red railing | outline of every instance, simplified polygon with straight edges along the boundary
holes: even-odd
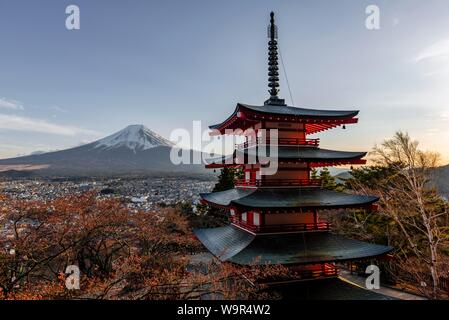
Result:
[[[320,139],[313,139],[291,138],[279,138],[277,142],[277,145],[303,146],[311,146],[316,147],[319,145]],[[235,144],[236,148],[241,149],[242,149],[254,146],[258,144],[270,144],[271,142],[269,138],[264,139],[260,137],[258,137],[256,141],[251,141],[240,144]]]
[[[318,187],[322,185],[322,180],[318,179],[263,179],[265,180],[257,179],[243,179],[235,181],[235,185],[241,187],[264,187],[266,186],[285,187],[311,186]]]
[[[332,264],[328,263],[324,263],[316,269],[307,269],[301,268],[289,267],[289,272],[285,274],[275,276],[271,275],[267,277],[258,278],[257,283],[272,285],[287,283],[292,283],[298,281],[310,280],[314,279],[338,277],[338,267]]]
[[[303,269],[294,269],[292,270],[293,276],[299,276],[299,278],[304,279],[311,279],[325,277],[330,277],[337,276],[338,274],[338,269],[335,265],[328,263],[323,263],[325,264],[321,264],[320,268],[311,270]]]
[[[308,223],[294,224],[269,225],[257,226],[258,225],[249,224],[243,221],[237,221],[235,218],[231,220],[235,225],[239,226],[247,230],[257,233],[266,233],[287,232],[310,231],[329,231],[331,226],[329,222]]]
[[[324,263],[319,268],[315,269],[301,269],[293,267],[289,267],[289,273],[276,276],[270,276],[263,278],[259,278],[257,282],[264,284],[278,284],[285,283],[322,278],[334,277],[338,276],[338,267],[332,264]]]
[[[308,139],[288,138],[279,138],[278,141],[278,145],[295,145],[314,146],[318,146],[319,144],[320,139]],[[269,142],[269,140],[266,141]]]
[[[330,277],[334,277],[338,275],[338,268],[335,266],[331,264],[325,263],[320,270],[315,270],[308,272],[308,270],[300,271],[298,272],[301,274],[306,277],[308,276],[306,275],[310,275],[310,278]]]

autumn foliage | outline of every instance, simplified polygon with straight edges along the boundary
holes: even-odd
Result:
[[[384,264],[384,269],[392,282],[433,299],[447,299],[449,291],[449,271],[447,266],[449,261],[449,234],[448,229],[449,209],[448,202],[439,195],[434,185],[436,170],[439,154],[421,150],[418,142],[412,139],[407,133],[399,132],[393,138],[385,140],[380,146],[376,146],[371,154],[374,165],[352,170],[352,178],[347,181],[349,188],[363,194],[375,195],[379,197],[379,210],[372,212],[353,211],[332,221],[336,230],[361,240],[387,244],[395,248],[395,258]]]
[[[281,267],[240,269],[232,265],[209,262],[199,267],[190,265],[189,257],[203,249],[192,233],[187,220],[175,209],[168,208],[152,213],[131,210],[118,199],[99,199],[94,191],[86,194],[68,196],[52,201],[29,201],[13,199],[2,196],[0,200],[0,224],[3,228],[0,240],[0,299],[146,299],[255,298],[258,290],[252,283],[260,274],[279,273]],[[80,290],[68,290],[65,285],[66,276],[65,271],[68,265],[77,265],[81,272]],[[242,281],[242,274],[246,275]]]

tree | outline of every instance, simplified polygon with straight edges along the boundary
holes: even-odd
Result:
[[[345,188],[352,189],[354,185],[354,181],[365,186],[372,186],[374,185],[385,190],[392,187],[390,181],[394,181],[393,177],[395,177],[404,169],[400,163],[393,165],[380,165],[364,166],[360,168],[353,168],[350,172],[351,178],[345,181]]]
[[[185,216],[177,210],[169,208],[150,213],[132,211],[118,199],[99,199],[94,192],[65,197],[52,201],[29,201],[13,199],[0,195],[0,223],[4,228],[0,243],[0,299],[68,299],[72,298],[93,299],[194,299],[215,295],[230,299],[253,299],[259,297],[261,286],[251,286],[258,278],[281,273],[280,267],[254,268],[241,268],[234,265],[211,262],[198,270],[190,266],[189,255],[193,252],[198,252],[203,249],[198,240],[194,238]],[[66,266],[76,264],[81,270],[81,290],[69,291],[64,287]]]
[[[337,184],[334,177],[331,175],[327,167],[324,167],[320,172],[319,178],[320,178],[322,182],[322,186],[327,189],[333,190],[336,189],[337,185]]]
[[[311,171],[311,179],[319,179],[319,173],[317,169],[316,168],[312,168]]]
[[[197,205],[197,216],[190,220],[193,227],[216,227],[225,225],[229,224],[229,214],[228,210],[212,207],[204,203]],[[235,187],[235,180],[242,178],[243,174],[242,169],[238,168],[234,168],[224,167],[221,171],[219,177],[218,175],[218,180],[213,189],[212,192],[217,192],[229,190]]]
[[[318,172],[316,169],[312,169],[311,174],[311,178],[314,179],[321,179],[323,188],[330,190],[338,191],[340,192],[344,190],[344,186],[341,184],[337,183],[335,177],[332,176],[328,168],[326,167],[325,167]]]
[[[353,178],[348,182],[351,187],[361,193],[378,195],[380,208],[379,213],[389,220],[388,227],[385,231],[393,245],[397,248],[395,267],[400,269],[396,272],[399,278],[407,276],[413,278],[419,289],[427,295],[433,298],[438,298],[439,283],[444,265],[442,251],[447,244],[448,233],[445,224],[448,215],[447,206],[431,185],[432,176],[438,163],[438,154],[419,150],[417,141],[413,141],[407,133],[397,132],[393,138],[385,140],[380,146],[376,146],[371,154],[373,156],[374,166],[366,167],[361,170],[353,170]],[[431,282],[430,290],[419,284],[427,282],[426,273]]]
[[[216,192],[228,190],[234,188],[236,180],[241,178],[243,174],[242,170],[239,168],[234,168],[224,167],[221,171],[221,172],[218,178],[218,181],[213,190],[213,192]]]

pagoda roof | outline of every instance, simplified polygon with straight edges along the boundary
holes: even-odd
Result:
[[[270,105],[256,106],[238,103],[235,110],[226,120],[221,123],[210,126],[209,129],[216,129],[221,131],[227,129],[235,129],[240,128],[244,130],[253,123],[263,119],[267,119],[287,121],[303,122],[312,124],[314,125],[306,130],[310,133],[316,132],[331,128],[346,123],[352,123],[356,122],[355,116],[358,116],[359,110],[337,110],[315,109],[302,108],[283,105]],[[320,128],[320,122],[324,123]]]
[[[317,167],[322,163],[328,165],[335,161],[335,165],[346,164],[352,164],[365,163],[365,161],[356,161],[366,156],[367,152],[354,152],[330,150],[313,147],[283,146],[277,146],[277,155],[274,160],[289,161],[293,160],[303,162],[315,162]],[[235,150],[233,154],[225,156],[214,158],[207,160],[207,167],[221,167],[229,165],[233,165],[249,163],[256,163],[262,160],[265,164],[268,160],[272,160],[270,156],[270,147],[251,147],[240,150],[240,149]],[[264,152],[260,152],[261,148]],[[248,161],[249,158],[252,162]]]
[[[277,146],[278,158],[281,159],[295,159],[307,161],[326,160],[358,159],[366,156],[367,152],[356,152],[340,151],[309,147],[285,146]],[[257,155],[258,151],[256,147],[251,147],[243,150],[236,150],[237,153],[243,153],[247,155],[255,157]],[[270,158],[270,147],[267,146],[265,149],[267,153],[267,157],[265,158]]]
[[[353,117],[359,114],[359,110],[337,110],[315,109],[303,108],[290,106],[274,105],[270,105],[256,106],[245,104],[238,103],[238,105],[256,112],[260,113],[280,115],[284,115],[297,116],[305,118],[342,118]]]
[[[286,209],[301,208],[308,209],[312,208],[317,209],[330,209],[368,206],[377,201],[378,197],[351,194],[313,187],[300,187],[298,188],[259,188],[255,189],[249,188],[234,188],[229,190],[217,192],[200,194],[203,200],[214,206],[223,207],[238,206],[252,208],[264,208],[268,209],[273,208]]]
[[[311,232],[265,235],[255,235],[229,224],[229,226],[207,229],[195,229],[195,234],[208,250],[222,261],[227,261],[242,265],[291,264],[315,264],[367,259],[384,255],[392,251],[392,247],[368,243],[343,237],[329,232]]]

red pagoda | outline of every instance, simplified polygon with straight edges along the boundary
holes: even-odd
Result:
[[[269,43],[268,68],[270,97],[261,107],[238,103],[232,115],[223,122],[209,127],[219,134],[224,134],[231,130],[241,129],[246,142],[238,146],[232,155],[213,160],[207,164],[207,168],[237,167],[244,171],[244,179],[236,182],[235,188],[220,192],[201,194],[202,200],[209,205],[228,210],[232,224],[225,227],[195,230],[195,234],[208,250],[220,260],[243,265],[283,264],[293,269],[300,279],[312,279],[337,276],[336,263],[376,258],[388,254],[393,248],[349,239],[332,233],[329,223],[320,218],[320,211],[350,208],[372,208],[378,197],[350,194],[324,189],[320,180],[311,179],[311,168],[345,165],[365,164],[365,152],[353,152],[326,150],[319,147],[319,139],[310,139],[309,135],[341,126],[357,123],[358,111],[325,110],[300,108],[286,105],[283,99],[278,98],[279,83],[277,28],[274,22],[274,13],[271,13],[271,20],[268,29]],[[278,166],[275,174],[265,174],[263,169],[274,162]],[[273,141],[270,131],[277,129],[277,139]],[[278,150],[275,156],[269,154],[273,146]],[[245,135],[251,128],[255,134]],[[251,157],[256,160],[252,162],[247,160]]]

